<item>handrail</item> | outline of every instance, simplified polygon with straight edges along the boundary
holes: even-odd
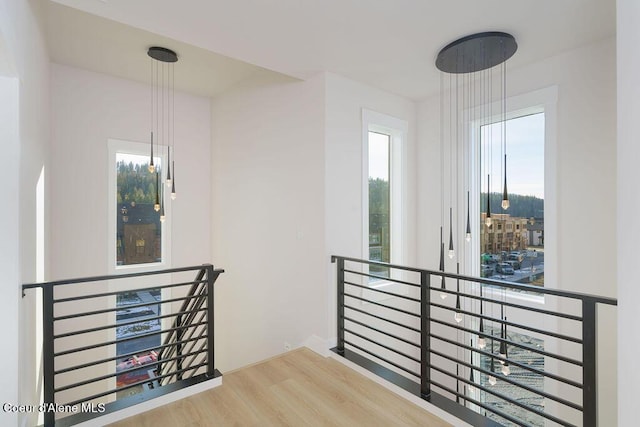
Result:
[[[489,375],[499,376],[493,366],[479,365],[482,356],[518,370],[518,374],[506,377],[504,382],[514,389],[519,388],[534,396],[555,401],[563,408],[582,414],[582,425],[589,427],[597,424],[596,346],[596,308],[598,304],[617,306],[617,300],[613,298],[555,289],[368,260],[332,255],[331,262],[337,264],[337,345],[333,351],[364,367],[463,419],[477,421],[477,409],[512,422],[516,419],[512,414],[483,400],[482,396],[489,396],[554,423],[567,426],[574,425],[561,415],[549,413],[494,388],[486,382]],[[572,314],[548,307],[542,308],[509,301],[509,294],[481,291],[493,288],[533,293],[551,298],[578,301],[579,314]],[[562,346],[554,352],[544,347],[515,342],[507,334],[496,336],[496,327],[506,331],[507,325],[514,330],[527,331],[581,348],[582,359],[562,352]],[[518,376],[526,373],[569,385],[582,394],[582,401],[575,402],[576,393],[564,396],[520,382]],[[541,327],[544,317],[559,322],[566,322],[579,329],[578,336]],[[529,364],[513,357],[515,350],[540,360],[554,359],[559,366],[555,369]],[[390,272],[389,277],[369,273],[367,269],[359,269],[365,264],[401,272],[395,278]],[[494,316],[493,310],[507,307],[527,316],[518,319]],[[383,280],[394,286],[386,289],[367,286],[367,277]],[[472,285],[470,289],[450,286],[446,289],[432,285],[446,279],[458,284]],[[561,367],[570,365],[582,372],[581,379],[570,378]],[[455,302],[438,299],[432,302],[432,296],[439,293],[452,296]],[[465,323],[453,322],[453,313],[464,315]],[[482,395],[467,392],[467,387],[475,387]],[[491,342],[491,347],[478,344],[480,339]],[[485,330],[479,330],[479,322],[485,322]],[[497,351],[495,346],[506,346],[505,351]],[[414,278],[402,272],[419,273]],[[418,373],[412,363],[418,363],[420,368]],[[536,320],[522,321],[532,316]],[[505,354],[511,346],[511,354]],[[457,303],[464,300],[464,306]]]
[[[85,277],[26,284],[22,285],[23,297],[28,289],[42,289],[43,361],[43,379],[44,403],[52,404],[56,407],[73,407],[106,396],[144,384],[157,384],[149,396],[156,396],[221,375],[215,368],[214,355],[214,282],[224,270],[215,268],[210,264],[203,265],[130,273]],[[178,289],[190,286],[186,296],[169,298],[164,300],[136,303],[122,307],[113,307],[110,299],[123,291],[106,291],[102,289],[87,293],[87,288],[82,288],[81,294],[73,295],[75,288],[56,299],[54,294],[60,286],[97,282],[123,280],[145,276],[164,277],[171,274],[198,271],[194,281],[179,281],[132,289],[136,291],[150,291],[156,289]],[[94,315],[112,316],[125,308],[140,308],[182,301],[181,308],[178,312],[162,314],[156,309],[152,315],[144,315],[139,321],[129,320],[124,322],[102,321]],[[108,337],[121,326],[134,326],[140,323],[172,318],[173,321],[168,328],[131,336],[118,336],[115,340]],[[166,334],[167,339],[159,345],[145,342],[142,349],[131,347],[115,356],[109,355],[103,351],[95,354],[94,350],[128,344],[142,338],[161,337]],[[125,375],[134,374],[144,367],[154,371],[149,378],[122,383],[113,379]],[[106,413],[144,401],[144,393],[134,399],[127,399],[106,404]],[[58,419],[65,425],[85,420],[102,413],[89,414],[72,410],[70,415]],[[131,365],[115,367],[106,373],[101,365],[118,361],[125,357],[135,360]],[[91,299],[102,305],[100,298],[107,302],[106,308],[83,310],[83,301]],[[106,334],[93,336],[101,340],[85,341],[62,341],[79,335],[93,333]],[[48,410],[44,415],[44,426],[56,425],[56,413]],[[116,387],[108,390],[96,391],[102,381],[116,381]],[[81,320],[91,315],[98,322],[91,326]],[[156,357],[138,365],[136,356],[152,357]],[[56,305],[68,311],[54,315]],[[74,358],[70,366],[71,359],[58,360],[72,354]],[[60,330],[61,322],[65,322],[65,330]],[[82,375],[78,376],[73,373],[82,369]],[[170,383],[172,387],[161,388],[157,388]],[[74,342],[83,345],[70,347]],[[69,319],[77,319],[72,324]]]
[[[494,279],[490,279],[445,272],[438,270],[423,269],[370,260],[365,260],[352,257],[346,257],[331,255],[331,262],[334,263],[339,259],[366,264],[419,273],[425,272],[427,274],[440,276],[444,278],[457,279],[494,286],[505,288],[517,289],[522,291],[545,294],[574,299],[589,299],[596,303],[617,306],[617,300],[611,297],[599,296],[577,292],[546,288],[525,284]],[[386,280],[395,281],[393,278],[388,278],[380,277]],[[449,292],[455,293],[453,290]]]

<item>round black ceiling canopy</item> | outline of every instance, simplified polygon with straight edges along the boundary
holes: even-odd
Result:
[[[439,53],[436,60],[436,67],[443,72],[452,73],[467,73],[484,70],[490,68],[503,62],[510,58],[517,51],[517,44],[514,37],[510,34],[502,32],[482,32],[463,37],[445,46]]]
[[[178,61],[177,54],[173,51],[169,49],[155,46],[148,49],[148,55],[152,58],[157,60],[163,62],[173,63]]]

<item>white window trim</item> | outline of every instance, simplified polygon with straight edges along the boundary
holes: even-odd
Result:
[[[146,155],[150,149],[150,144],[114,139],[108,139],[108,149],[109,155],[108,166],[109,170],[108,175],[108,193],[109,200],[107,224],[108,222],[108,257],[107,261],[109,274],[121,274],[151,271],[159,269],[163,269],[171,267],[171,203],[165,203],[165,213],[166,219],[161,225],[161,244],[162,262],[116,266],[116,243],[115,239],[117,223],[115,212],[117,207],[116,180],[117,179],[115,165],[117,153],[140,154]],[[160,153],[153,155],[162,159],[162,164],[166,164],[166,156]]]
[[[407,146],[408,122],[404,120],[363,108],[362,113],[362,259],[369,259],[369,202],[368,198],[369,158],[369,148],[368,133],[371,131],[390,135],[390,204],[391,254],[390,264],[403,264],[407,251],[406,225],[407,221],[406,199],[407,187]],[[389,286],[395,283],[382,280],[369,283],[366,276],[363,281],[364,285],[375,287]],[[396,291],[406,294],[406,287],[394,286],[386,291]],[[402,280],[400,272],[392,269],[392,278]],[[382,299],[379,293],[373,292],[371,296],[377,300]]]

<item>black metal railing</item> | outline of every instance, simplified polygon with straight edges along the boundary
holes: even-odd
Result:
[[[614,299],[496,280],[479,278],[333,255],[332,262],[337,264],[337,346],[334,351],[473,425],[530,425],[595,426],[597,422],[596,346],[597,308],[599,304],[617,306]],[[384,275],[370,273],[369,266],[384,267]]]
[[[44,426],[71,425],[105,413],[111,412],[172,391],[222,375],[214,367],[214,283],[223,270],[206,265],[136,273],[81,278],[23,285],[23,297],[28,289],[42,289],[42,295]],[[152,291],[156,298],[119,306],[117,300],[124,292],[149,295]],[[196,273],[195,280],[181,277]],[[141,389],[140,393],[131,396],[133,389]],[[124,330],[133,330],[128,334],[120,333]]]

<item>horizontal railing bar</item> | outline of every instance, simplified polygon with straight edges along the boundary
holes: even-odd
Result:
[[[56,353],[54,353],[54,357],[58,357],[79,352],[101,347],[134,340],[162,334],[166,333],[172,330],[182,329],[186,329],[202,325],[206,325],[209,323],[207,321],[196,324],[191,324],[187,326],[178,327],[174,328],[169,328],[156,332],[141,334],[131,337],[124,338],[87,346],[81,347],[76,348]]]
[[[431,333],[430,337],[443,341],[458,347],[473,351],[479,354],[482,354],[489,357],[493,357],[497,360],[505,361],[512,365],[517,366],[530,372],[533,372],[566,384],[571,385],[582,390],[583,385],[577,382],[552,373],[534,368],[510,359],[506,358],[471,347],[465,344],[454,341]]]
[[[152,290],[173,288],[177,287],[186,286],[194,284],[206,282],[206,280],[202,280],[198,281],[192,281],[166,285],[160,285],[144,288],[126,289],[128,290],[109,292],[78,296],[58,299],[54,299],[52,303],[62,303],[75,301],[94,298],[110,296],[117,295],[126,292],[150,291]],[[121,308],[127,308],[125,306]]]
[[[127,385],[123,387],[113,389],[74,401],[63,404],[72,406],[95,399],[111,394],[147,383],[153,382],[163,378],[170,375],[174,375],[177,373],[189,371],[194,369],[198,369],[203,366],[207,366],[207,363],[202,363],[202,364],[180,370],[173,373],[155,377]]]
[[[489,302],[493,304],[505,306],[543,314],[581,322],[583,320],[582,316],[578,316],[574,315],[537,308],[514,303],[487,298],[461,292],[450,291],[447,293],[451,293],[455,295],[460,295],[461,298],[467,298]],[[431,286],[430,290],[442,292],[442,290]],[[435,306],[440,306],[439,304],[431,303]]]
[[[485,337],[499,342],[503,342],[508,345],[516,347],[535,353],[539,354],[582,367],[583,363],[580,361],[564,356],[548,352],[511,341],[507,339],[473,330],[465,327],[460,326],[437,319],[431,317],[431,321],[454,329]]]
[[[365,311],[345,304],[344,307],[345,308],[359,312],[370,316],[375,318],[404,328],[415,332],[420,333],[420,330],[416,328],[410,326],[404,325],[401,323],[370,313]]]
[[[200,335],[200,336],[177,342],[169,344],[165,344],[148,348],[142,349],[128,353],[124,353],[119,355],[90,362],[85,363],[80,365],[76,365],[56,371],[54,371],[54,375],[64,374],[65,373],[97,365],[140,354],[144,353],[158,350],[162,348],[174,346],[178,344],[185,344],[191,341],[196,341],[206,339],[206,335]]]
[[[161,275],[180,272],[193,271],[199,271],[213,266],[210,264],[205,264],[198,266],[193,266],[173,268],[153,271],[108,275],[98,276],[93,276],[54,281],[26,284],[22,285],[23,289],[39,288],[62,285],[100,281],[115,280],[134,277],[138,277],[156,275]],[[224,270],[219,269],[213,271],[219,274],[224,272]]]
[[[382,290],[377,288],[364,286],[353,283],[345,280],[344,282],[346,286],[347,285],[348,285],[364,289],[370,291],[376,292],[395,297],[407,300],[418,303],[420,303],[420,300],[415,298],[410,297]]]
[[[88,312],[76,313],[69,315],[54,317],[54,321],[66,320],[80,317],[84,317],[92,315],[109,313],[110,312],[116,312],[124,309],[120,306],[119,308],[115,308],[99,310]],[[202,295],[194,295],[192,296],[188,296],[163,300],[159,302],[142,303],[138,304],[128,305],[126,309],[133,308],[137,308],[151,306],[156,305],[160,305],[172,302],[182,301],[200,297]]]
[[[531,413],[545,418],[558,424],[569,427],[575,427],[575,426],[550,414],[538,410],[503,394],[474,382],[471,382],[469,379],[450,373],[444,369],[432,365],[431,368],[459,381],[471,385],[476,388],[490,394],[511,404],[519,407]]]
[[[472,316],[476,318],[481,318],[496,323],[500,323],[522,329],[571,342],[582,344],[582,339],[561,334],[536,328],[516,323],[501,319],[490,317],[486,315],[454,308],[456,307],[447,306],[435,303],[431,303],[430,306],[436,307],[450,311],[458,312]]]
[[[382,262],[332,255],[331,260],[333,263],[338,259],[364,264],[375,265],[382,267],[391,268],[420,273],[425,272],[431,275],[460,280],[513,289],[546,294],[574,299],[586,300],[590,300],[595,303],[599,303],[611,305],[617,305],[617,300],[613,298],[597,296],[581,293],[541,287],[498,280],[467,276],[434,270],[421,269]]]
[[[551,394],[513,380],[507,376],[502,375],[498,377],[503,381],[543,397],[550,399],[579,411],[583,410],[582,406],[571,401],[569,401]],[[455,358],[433,349],[431,349],[431,353],[458,364],[471,368],[486,375],[495,376],[496,373],[485,369],[477,365],[473,365],[467,362]],[[432,367],[437,365],[432,360]]]
[[[420,284],[405,281],[398,279],[375,275],[368,273],[360,272],[353,270],[346,269],[342,270],[346,273],[350,273],[362,276],[378,279],[385,281],[388,281],[409,286],[416,287],[420,288]]]
[[[412,316],[416,317],[420,317],[419,315],[405,310],[390,306],[369,300],[368,300],[364,298],[355,296],[350,294],[344,293],[344,297],[349,297],[363,301],[364,301],[371,304],[379,306],[399,312]]]
[[[515,418],[501,411],[495,407],[479,401],[469,396],[464,392],[460,393],[437,381],[431,381],[431,384],[437,387],[476,405],[505,419],[517,425],[523,425],[521,419]],[[567,424],[567,421],[559,420],[558,424],[564,425],[570,427],[578,427],[571,424]],[[471,382],[463,377],[458,377],[464,383],[468,384]],[[476,387],[477,383],[472,385]]]
[[[348,344],[355,348],[356,348],[387,363],[412,375],[420,379],[420,375],[396,363],[377,355],[371,351],[364,348],[358,345],[345,340],[345,344]]]
[[[158,316],[149,317],[145,317],[144,319],[127,322],[113,324],[105,326],[98,327],[76,331],[66,333],[58,335],[54,335],[54,339],[63,338],[103,330],[110,329],[118,327],[138,324],[142,322],[157,320],[165,318],[174,317],[185,314],[194,312],[205,311],[208,309],[204,308],[203,309],[193,310],[183,312],[179,312]]]
[[[347,320],[374,331],[385,335],[395,339],[406,343],[415,347],[420,348],[420,344],[414,343],[407,339],[399,337],[395,335],[376,328],[359,321],[356,320],[345,316],[345,320]]]
[[[358,333],[351,330],[345,327],[345,332],[347,332],[358,337],[390,351],[413,361],[420,364],[420,360],[403,352],[402,352],[391,347],[377,342],[370,338]]]
[[[160,365],[160,364],[169,362],[174,359],[183,358],[192,354],[196,354],[197,353],[193,353],[175,357],[177,358],[157,361],[117,372],[93,378],[76,383],[74,383],[58,388],[53,391],[57,393],[65,391],[70,389],[79,387],[102,380],[126,374],[131,372],[138,371],[142,369],[149,368]],[[199,352],[203,352],[206,350],[202,350]]]

